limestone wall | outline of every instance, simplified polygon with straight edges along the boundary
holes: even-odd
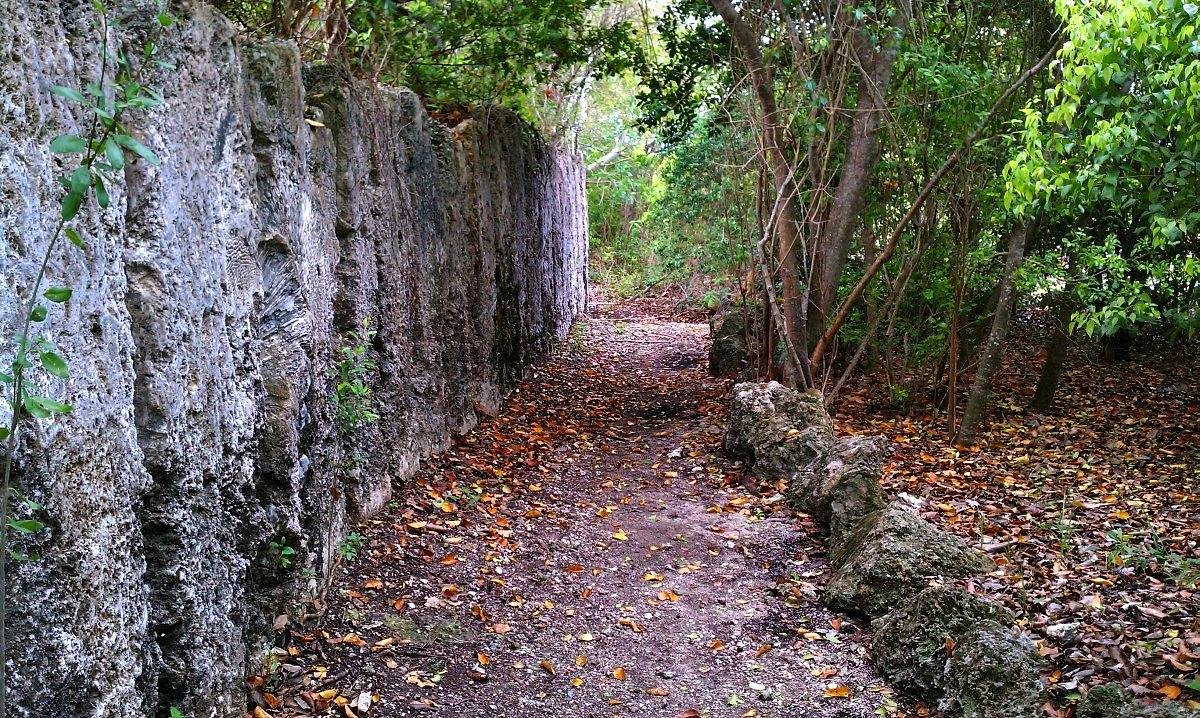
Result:
[[[352,522],[378,510],[419,461],[496,407],[523,367],[546,353],[585,303],[586,213],[580,158],[549,147],[510,113],[483,113],[451,129],[432,121],[410,91],[349,85],[330,72],[304,70],[294,45],[242,42],[231,23],[208,5],[192,3],[165,37],[164,57],[174,65],[152,78],[166,103],[132,121],[134,133],[160,156],[162,164],[130,163],[108,209],[83,211],[75,224],[89,243],[82,252],[65,244],[50,263],[49,282],[73,284],[75,297],[43,326],[71,363],[71,378],[37,387],[74,405],[74,413],[31,427],[19,453],[17,486],[44,506],[45,529],[18,547],[36,560],[11,564],[10,671],[15,716],[149,716],[176,705],[192,716],[241,716],[241,679],[271,636],[271,623],[319,585]],[[60,161],[46,149],[53,135],[80,130],[69,106],[48,92],[52,83],[81,87],[95,72],[97,28],[88,0],[0,2],[0,180],[0,328],[8,338],[58,211]],[[377,331],[369,351],[379,369],[369,378],[379,422],[347,433],[334,420],[332,373],[339,347],[365,319]],[[111,41],[136,46],[150,16],[130,2],[117,3],[125,25]],[[269,547],[274,540],[297,549],[294,565],[282,569]]]

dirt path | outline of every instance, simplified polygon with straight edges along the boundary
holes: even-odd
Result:
[[[364,528],[364,546],[333,587],[324,621],[296,634],[271,689],[282,703],[270,715],[436,716],[482,718],[864,715],[896,709],[889,694],[865,662],[865,637],[853,622],[827,612],[815,601],[825,568],[824,548],[786,508],[772,487],[752,486],[719,451],[727,386],[705,376],[705,325],[600,318],[582,322],[557,360],[541,369],[513,395],[505,412],[460,440],[453,451],[432,460],[383,515]],[[297,700],[318,704],[311,711],[298,707]]]

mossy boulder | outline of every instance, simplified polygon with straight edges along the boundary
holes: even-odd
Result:
[[[744,382],[734,385],[728,430],[725,439],[726,450],[732,455],[743,460],[756,475],[770,479],[789,477],[799,471],[808,471],[826,455],[834,440],[832,422],[825,410],[822,398],[818,394],[799,392],[772,381],[767,383]]]
[[[709,321],[710,328],[709,371],[713,376],[724,376],[736,374],[746,368],[750,350],[747,340],[748,332],[748,325],[746,313],[738,309],[729,309],[716,313]]]
[[[825,603],[836,609],[862,613],[874,617],[881,616],[914,597],[932,583],[984,574],[993,568],[993,563],[982,553],[968,546],[962,539],[941,531],[922,519],[903,504],[892,502],[887,507],[864,518],[840,542],[831,542],[831,558],[835,570],[825,593]]]
[[[886,502],[880,484],[887,444],[885,438],[856,436],[837,439],[821,461],[812,471],[798,473],[792,477],[789,492],[793,505],[816,518],[819,525],[828,529],[834,543],[843,543],[850,532],[863,518],[885,508]]]
[[[953,648],[946,664],[945,689],[938,707],[948,715],[964,718],[1042,718],[1045,690],[1040,677],[1041,662],[1034,644],[1017,630],[986,619],[972,627]]]
[[[954,649],[975,626],[987,620],[1006,625],[1011,624],[1013,616],[1007,609],[952,586],[932,586],[923,590],[913,599],[873,622],[872,652],[876,669],[896,687],[930,701],[939,699],[945,687],[947,662]]]
[[[1200,713],[1186,709],[1177,703],[1158,703],[1151,705],[1143,704],[1130,694],[1121,686],[1115,683],[1109,683],[1092,687],[1076,707],[1075,718],[1200,718]]]

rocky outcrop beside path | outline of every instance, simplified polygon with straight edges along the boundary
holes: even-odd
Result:
[[[740,383],[734,387],[726,447],[763,478],[787,479],[792,504],[813,517],[830,536],[832,575],[823,597],[829,606],[875,619],[872,651],[877,669],[897,686],[931,702],[947,714],[967,718],[1038,718],[1044,698],[1036,648],[1015,625],[1009,611],[961,588],[958,581],[991,571],[990,558],[930,524],[901,502],[886,503],[880,485],[885,447],[883,439],[864,437],[834,438],[831,421],[818,394],[795,392],[777,383]]]

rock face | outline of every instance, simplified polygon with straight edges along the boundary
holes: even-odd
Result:
[[[1040,679],[1038,654],[1033,643],[1013,630],[989,619],[973,625],[953,649],[946,666],[946,686],[938,708],[948,714],[971,718],[1037,718],[1043,714],[1044,693]]]
[[[268,645],[271,622],[317,586],[352,523],[387,504],[393,484],[497,406],[524,366],[547,353],[585,303],[586,211],[579,157],[548,146],[511,114],[489,111],[450,129],[434,123],[409,91],[346,85],[328,73],[304,72],[294,45],[241,42],[225,17],[197,2],[164,37],[163,58],[175,66],[150,78],[166,104],[133,119],[132,132],[160,156],[162,164],[130,163],[107,211],[90,206],[76,222],[88,248],[57,250],[48,268],[49,284],[72,284],[76,293],[65,310],[52,310],[44,329],[71,363],[71,378],[34,388],[73,404],[74,413],[28,428],[17,459],[16,485],[45,508],[39,517],[48,527],[17,547],[39,559],[11,565],[10,716],[152,716],[176,705],[188,716],[241,716],[242,678]],[[53,83],[80,87],[94,78],[98,30],[88,0],[1,4],[0,152],[0,327],[8,338],[58,213],[60,162],[46,150],[53,135],[80,130],[71,107],[48,92]],[[366,350],[378,368],[368,379],[377,422],[355,428],[337,424],[332,400],[338,351],[366,321],[375,333]],[[115,2],[123,27],[109,41],[137,46],[155,3]],[[283,568],[273,543],[295,549],[293,565]]]
[[[1080,718],[1196,718],[1200,713],[1180,706],[1178,703],[1160,703],[1152,705],[1143,704],[1133,697],[1119,684],[1110,683],[1093,687],[1076,706],[1075,717]]]
[[[747,324],[745,311],[739,308],[724,307],[709,320],[710,329],[709,372],[715,376],[723,376],[737,374],[746,367],[750,350],[747,344]]]
[[[969,547],[959,538],[936,529],[900,503],[893,502],[884,509],[863,519],[841,545],[832,547],[831,557],[835,570],[825,594],[826,603],[839,609],[860,612],[872,616],[880,616],[916,596],[933,581],[968,577],[984,573],[992,568],[992,562],[984,554]]]
[[[1004,608],[951,586],[933,586],[923,590],[913,599],[873,622],[872,653],[877,670],[897,687],[927,700],[939,698],[946,685],[946,664],[950,654],[963,643],[963,639],[979,622],[992,621],[1007,624],[1012,622],[1012,615]]]
[[[822,458],[833,442],[832,422],[825,411],[822,399],[818,394],[796,392],[776,382],[762,383],[745,382],[734,385],[729,425],[725,439],[726,450],[745,461],[756,475],[766,478],[789,477],[798,471],[808,470]]]
[[[844,544],[850,533],[863,518],[884,508],[886,504],[880,484],[887,441],[880,437],[853,436],[837,439],[815,469],[795,474],[788,486],[793,503],[815,517],[821,525],[828,527],[831,546],[836,547]]]

